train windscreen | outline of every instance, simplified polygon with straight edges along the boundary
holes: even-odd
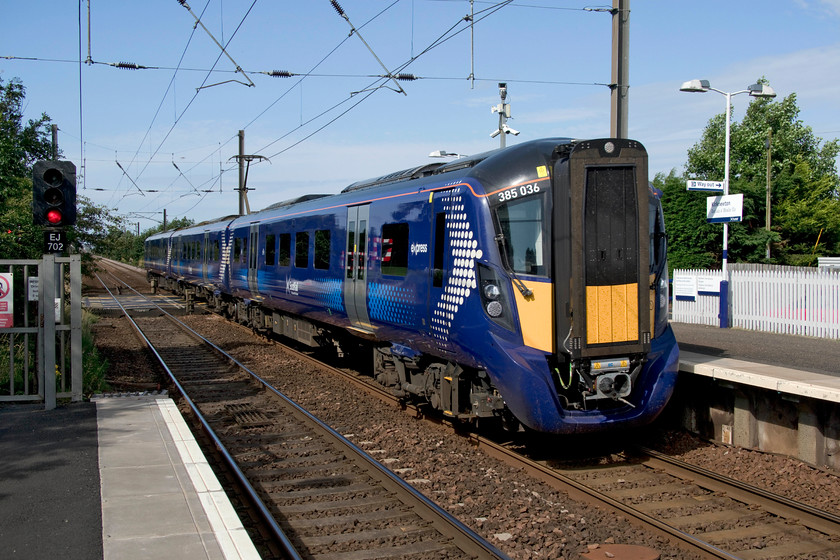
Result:
[[[496,208],[497,226],[504,240],[503,249],[507,264],[513,272],[520,274],[548,276],[547,263],[549,256],[547,244],[549,237],[547,229],[548,225],[544,195],[539,195],[516,199],[502,203]]]

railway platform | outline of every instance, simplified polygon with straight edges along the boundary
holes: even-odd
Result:
[[[0,551],[1,557],[22,559],[60,557],[64,560],[88,560],[94,558],[130,560],[169,558],[214,560],[253,559],[261,558],[174,403],[163,394],[95,398],[92,402],[70,404],[48,411],[33,405],[17,405],[0,409]]]
[[[0,408],[0,557],[21,559],[59,557],[63,560],[88,560],[92,558],[139,560],[148,558],[213,559],[260,558],[172,401],[161,395],[137,395],[100,398],[45,411],[41,405],[11,405]],[[676,404],[680,410],[692,410],[695,430],[706,420],[710,437],[719,441],[760,448],[784,443],[783,453],[835,468],[834,458],[818,450],[830,449],[838,424],[833,391],[840,391],[840,341],[833,341],[677,324],[673,325],[682,349],[681,377],[702,387],[686,391],[690,401]],[[782,432],[763,411],[777,412],[779,402],[790,409]],[[813,393],[815,385],[831,389],[825,394]],[[817,418],[825,419],[827,426],[815,424]],[[748,386],[764,393],[750,394]]]
[[[676,391],[668,406],[671,416],[666,419],[672,425],[680,423],[688,430],[720,443],[794,457],[813,465],[840,470],[840,350],[840,341],[800,336],[672,323],[680,348],[680,374]]]

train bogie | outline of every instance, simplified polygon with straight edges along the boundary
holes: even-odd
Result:
[[[667,320],[667,271],[661,209],[647,182],[647,155],[637,141],[612,139],[577,142],[565,138],[530,142],[446,164],[433,164],[354,184],[337,195],[310,197],[270,207],[262,212],[149,238],[149,275],[198,287],[207,298],[241,322],[315,346],[328,346],[341,354],[350,348],[373,352],[374,378],[400,396],[421,400],[450,418],[517,420],[531,429],[559,434],[647,424],[663,409],[675,383],[677,348]],[[160,247],[168,243],[170,259],[163,264]],[[215,258],[213,243],[218,242],[218,264],[204,262]]]

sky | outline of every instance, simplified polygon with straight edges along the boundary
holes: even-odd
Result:
[[[26,88],[25,119],[36,119],[45,112],[59,128],[58,141],[64,158],[78,167],[78,194],[127,218],[142,231],[167,218],[186,217],[198,222],[238,212],[238,130],[244,130],[245,153],[267,159],[252,161],[248,176],[250,210],[311,193],[335,193],[353,182],[436,161],[428,156],[435,150],[471,155],[500,147],[500,139],[489,136],[498,126],[499,82],[506,82],[512,117],[507,123],[521,134],[506,136],[507,145],[544,137],[596,138],[609,136],[612,28],[611,3],[588,4],[581,0],[515,0],[509,3],[474,0],[474,24],[469,26],[470,0],[337,0],[343,17],[330,0],[147,0],[140,2],[89,0],[0,0],[3,28],[0,38],[0,81],[20,80]],[[714,92],[685,94],[678,89],[686,79],[706,79],[718,90],[735,93],[764,77],[781,99],[795,93],[801,120],[825,141],[840,137],[840,97],[834,79],[840,75],[840,0],[702,1],[630,0],[628,136],[644,143],[649,153],[651,174],[684,171],[687,150],[698,141],[710,119],[725,111],[726,96]],[[751,99],[745,94],[732,96],[734,118],[740,121]],[[381,77],[390,73],[412,74],[418,79],[394,81]],[[289,72],[289,77],[270,77],[272,71]],[[119,68],[126,63],[147,67],[143,69]]]

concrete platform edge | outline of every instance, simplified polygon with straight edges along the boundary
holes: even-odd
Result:
[[[138,559],[163,557],[172,553],[181,558],[248,560],[261,558],[174,402],[169,398],[144,395],[93,399],[97,406],[101,484],[104,559]]]

